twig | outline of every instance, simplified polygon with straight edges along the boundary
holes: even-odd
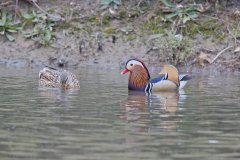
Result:
[[[0,3],[0,7],[4,7],[9,5],[13,3],[12,1],[6,1],[8,2],[4,2]]]
[[[207,17],[213,19],[222,21],[221,20],[220,18],[219,20],[219,18],[207,15],[203,15],[205,14],[201,15],[202,16]]]
[[[138,8],[140,8],[140,6],[143,1],[144,0],[140,0],[137,5]]]
[[[211,64],[223,53],[227,50],[233,47],[234,46],[230,46],[220,51],[211,62],[210,64]]]
[[[150,44],[152,41],[153,40],[160,38],[164,35],[162,34],[157,34],[153,35],[149,36],[149,37],[146,42],[146,45],[150,48],[154,47]]]
[[[150,48],[146,51],[142,57],[143,58],[152,51],[155,50],[160,49],[157,47],[153,47],[151,48]]]
[[[194,50],[200,50],[210,52],[214,52],[214,50],[208,48],[198,47],[194,47]]]
[[[19,9],[18,6],[19,8],[18,4],[18,0],[16,0],[15,8],[14,21],[15,22],[17,17],[17,13]]]
[[[45,14],[48,15],[49,15],[49,13],[43,9],[33,0],[30,2],[32,2],[35,7],[36,7]]]
[[[39,6],[36,2],[36,0],[27,0],[29,1],[36,7],[45,14],[49,16],[50,17],[54,18],[55,19],[59,19],[59,17],[55,16],[51,14],[50,14]]]

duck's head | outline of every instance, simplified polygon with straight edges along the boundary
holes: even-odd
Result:
[[[126,74],[124,73],[130,72],[128,84],[128,88],[131,90],[143,90],[147,84],[150,78],[150,74],[149,74],[148,70],[145,65],[141,60],[135,59],[131,59],[127,61],[125,67],[121,73],[122,74]]]
[[[126,62],[125,69],[122,70],[121,74],[124,74],[128,72],[132,73],[137,72],[145,72],[147,75],[149,79],[150,77],[150,75],[147,68],[144,63],[140,60],[133,58],[135,59],[130,59]]]
[[[55,69],[47,66],[43,68],[39,73],[39,79],[50,80],[54,78],[54,75],[52,71],[54,70],[55,71],[57,70]]]
[[[60,76],[60,80],[63,88],[64,90],[68,89],[69,85],[67,84],[68,78],[68,74],[65,69]]]

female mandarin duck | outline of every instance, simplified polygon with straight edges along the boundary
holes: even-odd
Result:
[[[165,65],[161,71],[159,76],[153,79],[150,79],[150,75],[148,70],[144,63],[141,61],[137,59],[131,59],[126,62],[126,64],[125,69],[120,73],[122,74],[126,74],[124,73],[130,72],[128,84],[128,89],[131,90],[145,91],[147,93],[151,93],[151,91],[167,91],[176,90],[184,87],[187,81],[187,80],[192,79],[187,75],[181,75],[179,76],[177,68],[171,65]]]
[[[64,70],[58,70],[54,68],[48,67],[44,67],[39,73],[39,86],[42,87],[56,88],[71,89],[76,88],[80,88],[80,84],[75,75],[68,71]]]

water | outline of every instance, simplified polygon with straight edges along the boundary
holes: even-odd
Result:
[[[34,159],[65,160],[93,159],[102,160],[114,159],[127,160],[177,159],[182,160],[195,159],[204,160],[209,159],[213,160],[240,159],[240,90],[239,76],[205,75],[196,76],[187,85],[184,92],[155,94],[148,97],[138,92],[127,92],[127,76],[121,76],[117,70],[86,69],[74,71],[81,79],[81,89],[72,91],[50,90],[38,89],[37,78],[38,70],[30,69],[22,70],[1,68],[0,85],[0,157],[5,160],[19,159],[30,160]]]

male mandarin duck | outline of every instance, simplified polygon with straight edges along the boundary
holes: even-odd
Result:
[[[150,79],[150,75],[148,70],[144,63],[140,60],[136,59],[131,59],[126,62],[126,64],[125,69],[120,73],[122,74],[126,74],[124,73],[130,72],[128,83],[128,89],[131,90],[145,91],[147,93],[151,93],[151,91],[168,91],[180,89],[184,87],[187,81],[187,80],[191,79],[191,77],[187,75],[181,75],[179,76],[177,68],[171,65],[164,65],[163,69],[161,71],[159,76],[153,79]]]
[[[80,84],[75,75],[68,71],[64,70],[58,70],[54,68],[48,67],[44,67],[39,73],[39,86],[41,87],[58,88],[69,89],[80,88]]]

